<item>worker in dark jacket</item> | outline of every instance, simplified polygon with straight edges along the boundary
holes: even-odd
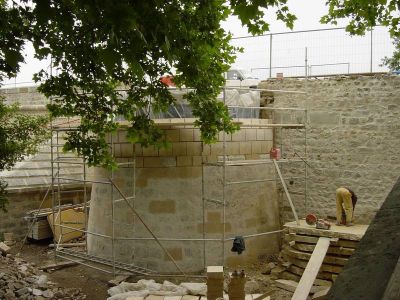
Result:
[[[336,190],[336,211],[337,225],[341,225],[352,226],[354,210],[357,200],[357,196],[353,191],[348,188],[341,187]]]

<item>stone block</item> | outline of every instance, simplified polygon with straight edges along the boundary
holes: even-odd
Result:
[[[173,142],[172,145],[173,155],[180,156],[185,156],[187,155],[187,151],[186,142]]]
[[[178,156],[177,159],[177,165],[178,167],[183,166],[191,166],[193,164],[192,161],[192,157],[190,156]]]
[[[262,141],[253,141],[251,142],[252,148],[252,154],[268,153],[266,149],[262,149]]]
[[[202,153],[202,143],[200,142],[189,142],[186,144],[187,148],[187,155],[190,156],[201,155]]]
[[[207,278],[210,279],[223,279],[224,277],[224,273],[223,266],[207,266]]]
[[[11,248],[4,243],[2,242],[0,242],[0,251],[4,256],[9,253],[9,252]]]
[[[173,155],[172,146],[173,145],[169,145],[165,148],[160,148],[158,152],[159,156],[171,156]]]
[[[240,154],[250,154],[252,153],[251,142],[240,142]]]
[[[181,247],[176,247],[172,248],[167,248],[167,250],[174,260],[177,261],[183,260],[183,251]],[[166,261],[170,261],[170,259],[165,253],[164,260]]]
[[[210,222],[220,222],[221,220],[221,213],[219,212],[207,212],[207,221]]]
[[[245,129],[246,139],[246,141],[253,141],[257,140],[257,129]]]
[[[263,129],[256,129],[256,140],[261,141],[265,139],[265,130]]]
[[[194,141],[194,129],[180,129],[180,141]]]
[[[165,129],[166,140],[170,142],[179,142],[180,140],[180,130],[178,129],[167,129],[166,131]]]
[[[195,141],[202,141],[201,137],[201,133],[200,130],[195,128],[193,134],[194,138],[192,139]]]
[[[153,146],[148,146],[150,147],[143,148],[143,156],[159,156],[157,147]]]
[[[229,142],[227,143],[226,144],[226,154],[229,155],[236,155],[240,154],[240,142]]]
[[[224,150],[223,148],[223,144],[222,142],[218,142],[214,144],[211,144],[211,155],[222,155]]]
[[[201,156],[193,156],[193,166],[201,166],[203,161],[203,157]]]
[[[159,200],[154,200],[149,202],[149,212],[155,214],[174,214],[176,211],[176,204],[174,200],[163,200],[157,201]]]
[[[143,163],[145,168],[165,167],[173,167],[177,165],[176,158],[174,157],[144,157],[143,159]]]
[[[242,129],[243,130],[236,131],[236,132],[232,134],[232,141],[237,141],[241,142],[242,141],[246,141],[246,131]]]

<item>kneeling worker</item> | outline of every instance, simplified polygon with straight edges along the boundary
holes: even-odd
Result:
[[[356,202],[357,202],[357,196],[353,191],[348,188],[341,187],[336,190],[336,211],[337,225],[341,225],[352,226],[353,215]]]

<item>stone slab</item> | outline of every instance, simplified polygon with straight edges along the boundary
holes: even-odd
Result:
[[[326,237],[343,239],[355,241],[360,241],[364,235],[368,228],[368,225],[362,225],[356,224],[353,226],[348,227],[346,226],[338,226],[333,223],[330,230],[315,229],[315,226],[311,226],[307,224],[305,220],[301,219],[299,225],[295,222],[290,222],[285,224],[283,228],[288,228],[289,233],[294,233],[313,236],[322,237]]]

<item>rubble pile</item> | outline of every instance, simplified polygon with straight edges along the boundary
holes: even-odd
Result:
[[[82,293],[80,289],[70,288],[63,288],[59,287],[54,283],[48,280],[48,277],[33,264],[25,261],[19,257],[9,254],[5,256],[0,255],[0,299],[11,300],[15,299],[38,300],[54,299],[77,300],[86,299],[86,296]]]

